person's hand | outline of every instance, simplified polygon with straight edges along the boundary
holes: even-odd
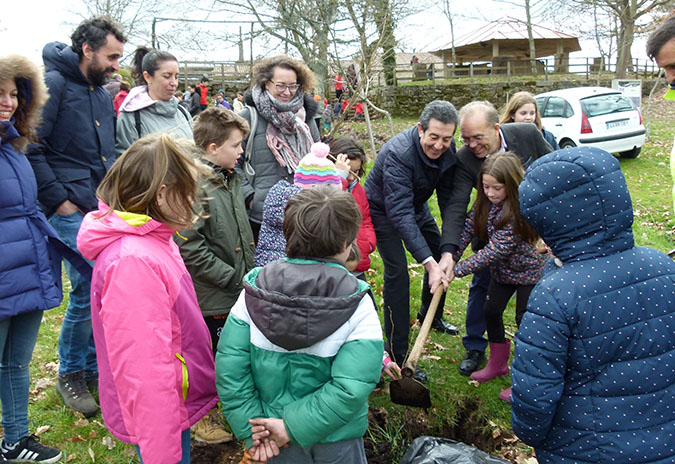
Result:
[[[391,361],[384,367],[383,371],[384,373],[394,380],[402,378],[401,374],[401,370],[397,363],[393,361]]]
[[[442,291],[446,291],[449,284],[446,274],[441,269],[438,263],[434,259],[430,259],[424,266],[429,276],[429,285],[432,295],[439,289]]]
[[[286,431],[284,423],[282,419],[274,418],[257,418],[249,420],[249,423],[252,427],[252,436],[255,447],[256,440],[263,441],[266,439],[272,440],[276,443],[277,447],[282,447],[287,444],[290,440]]]
[[[80,211],[78,207],[73,203],[68,200],[66,200],[56,209],[55,213],[58,215],[67,215],[75,213]]]
[[[440,269],[444,272],[449,284],[454,278],[454,273],[453,269],[455,264],[452,253],[447,252],[443,253],[439,265]]]
[[[344,171],[348,173],[350,172],[350,165],[348,160],[348,156],[345,154],[338,154],[335,163],[336,169]]]
[[[250,452],[252,462],[264,462],[274,457],[279,455],[280,449],[273,440],[264,439],[260,444],[249,449],[249,454]]]

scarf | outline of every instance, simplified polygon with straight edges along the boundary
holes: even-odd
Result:
[[[304,121],[305,115],[303,94],[299,90],[289,103],[280,102],[271,96],[267,90],[256,87],[252,91],[252,95],[256,109],[264,119],[268,121],[266,136],[267,144],[280,166],[285,167],[291,175],[295,172],[300,158],[309,152],[313,142],[309,128]]]

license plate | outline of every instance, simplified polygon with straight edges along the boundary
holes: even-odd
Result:
[[[606,123],[607,129],[612,129],[620,127],[628,126],[629,124],[629,119],[624,119],[620,120],[610,121]]]

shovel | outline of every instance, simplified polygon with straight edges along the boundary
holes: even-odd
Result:
[[[431,303],[426,313],[424,320],[412,349],[401,370],[402,378],[391,382],[390,387],[390,398],[393,403],[413,407],[421,407],[427,409],[431,406],[431,402],[429,390],[420,382],[413,378],[416,366],[432,324],[440,300],[444,292],[443,287],[439,287],[434,295]]]

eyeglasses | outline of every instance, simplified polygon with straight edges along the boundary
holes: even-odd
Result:
[[[270,80],[269,82],[271,82],[279,93],[282,93],[288,90],[292,93],[294,93],[299,89],[300,85],[296,84],[289,84],[289,85],[281,83],[276,83]]]
[[[477,142],[475,143],[479,143],[486,137],[483,135],[475,135],[477,136],[467,137],[463,137],[461,138],[462,142],[466,145],[468,145],[473,141]]]

